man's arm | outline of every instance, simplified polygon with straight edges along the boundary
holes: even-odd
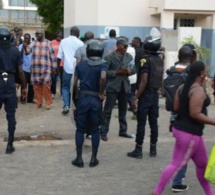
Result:
[[[51,42],[49,44],[49,51],[51,63],[52,69],[53,71],[53,69],[56,70],[58,66],[57,65],[57,59],[55,55],[54,49]]]
[[[21,94],[22,92],[22,97],[25,98],[26,98],[27,94],[26,89],[26,81],[24,73],[22,67],[22,65],[19,65],[17,70],[18,72],[19,77],[21,82],[22,91]]]
[[[32,51],[32,44],[34,43],[32,43],[28,45],[28,43],[24,41],[23,42],[23,52],[27,55],[31,53]]]
[[[137,92],[135,96],[135,99],[138,99],[145,89],[148,79],[148,73],[142,73],[141,76],[141,80],[137,90]]]
[[[77,98],[78,86],[77,88],[78,84],[78,78],[75,74],[74,76],[73,89],[72,98],[74,105],[77,106]]]
[[[99,96],[100,100],[102,100],[103,102],[104,98],[104,93],[106,84],[107,76],[107,72],[105,71],[101,71],[100,85]]]
[[[121,74],[121,72],[119,70],[108,70],[107,71],[106,75],[107,73],[107,77],[111,77],[115,78],[116,76]],[[111,58],[113,58],[109,55],[104,58],[104,59],[108,67],[108,69],[109,69],[110,64],[111,62]]]

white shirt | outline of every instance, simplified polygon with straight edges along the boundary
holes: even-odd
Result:
[[[70,35],[69,37],[65,38],[61,41],[57,57],[64,60],[64,70],[69,74],[73,74],[75,65],[76,63],[76,58],[74,57],[77,49],[82,46],[84,45],[84,43],[76,37]]]
[[[131,54],[133,58],[134,61],[135,58],[135,49],[133,47],[129,46],[128,45],[127,52],[127,53]],[[129,77],[130,84],[135,84],[137,80],[137,74],[136,73],[130,76]]]

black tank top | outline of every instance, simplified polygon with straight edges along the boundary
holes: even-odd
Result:
[[[175,122],[173,126],[177,129],[185,132],[199,136],[202,136],[203,134],[203,130],[205,125],[202,123],[198,122],[192,118],[190,117],[189,112],[189,102],[188,105],[184,105],[183,108],[179,109],[179,112]],[[210,104],[211,102],[209,97],[206,93],[206,98],[203,105],[202,110],[201,112],[206,115],[207,115],[207,108]]]

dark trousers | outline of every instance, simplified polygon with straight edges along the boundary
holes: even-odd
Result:
[[[0,93],[0,109],[3,104],[4,104],[4,108],[6,113],[6,117],[8,122],[8,130],[9,136],[14,136],[15,131],[16,127],[15,112],[16,112],[17,104],[17,100],[15,91],[14,89],[14,93],[10,94],[4,93],[5,94]]]
[[[127,95],[128,105],[129,103],[130,108],[133,108],[133,104],[135,95],[136,87],[136,83],[132,84],[131,85],[131,92],[128,94]]]
[[[84,94],[80,94],[78,97],[78,102],[76,112],[76,128],[77,126],[75,140],[76,138],[76,147],[77,149],[81,149],[83,144],[84,139],[84,135],[89,124],[90,122],[90,130],[92,138],[91,137],[92,143],[92,148],[96,150],[99,146],[100,139],[99,134],[99,127],[101,119],[102,113],[102,103],[99,99],[98,97],[90,95]]]
[[[138,102],[137,119],[137,125],[136,142],[138,145],[142,145],[143,143],[144,138],[145,134],[145,129],[147,118],[148,115],[148,119],[151,131],[150,141],[152,144],[156,144],[157,143],[158,135],[158,125],[157,121],[159,114],[158,110],[159,110],[158,102],[159,100],[159,96],[157,92],[144,92],[140,97]]]
[[[120,124],[119,130],[119,134],[127,133],[126,111],[127,113],[127,94],[123,91],[125,90],[121,90],[121,91],[117,93],[111,92],[106,92],[106,99],[104,108],[103,113],[103,121],[101,126],[100,133],[101,135],[105,135],[107,134],[109,130],[109,126],[112,112],[114,106],[116,102],[117,99],[118,101],[118,112],[119,118],[118,116],[119,122],[119,126]]]
[[[59,74],[52,74],[52,80],[51,89],[51,93],[55,95],[56,93],[57,84],[59,76]]]
[[[31,83],[31,73],[30,72],[26,72],[24,71],[26,82],[26,83],[28,86],[27,101],[28,102],[33,102],[34,96],[33,84],[32,86]],[[26,100],[22,100],[24,99],[21,97],[21,101],[24,101]],[[22,91],[22,88],[21,89]]]

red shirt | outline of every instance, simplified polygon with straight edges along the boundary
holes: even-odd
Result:
[[[52,45],[54,49],[55,56],[57,57],[60,44],[60,41],[54,40],[50,41],[52,42]],[[63,67],[63,64],[61,60],[60,67]]]

